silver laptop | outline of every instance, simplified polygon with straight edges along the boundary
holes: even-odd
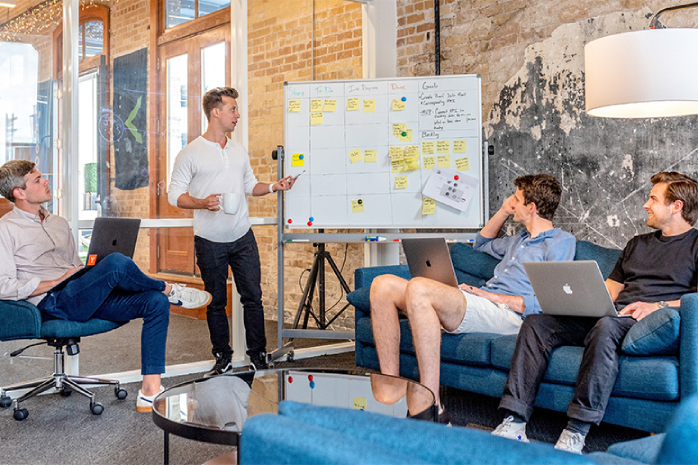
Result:
[[[523,262],[524,267],[532,287],[544,314],[582,317],[627,316],[618,314],[606,286],[602,275],[596,261],[586,260],[575,261]]]
[[[444,238],[422,238],[418,239],[402,239],[403,248],[409,268],[412,277],[422,277],[431,279],[458,288],[458,284],[452,263],[448,247]]]

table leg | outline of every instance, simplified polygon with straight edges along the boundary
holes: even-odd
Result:
[[[164,433],[164,465],[169,465],[169,434],[166,430]]]

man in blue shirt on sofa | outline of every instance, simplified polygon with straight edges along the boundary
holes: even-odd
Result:
[[[569,422],[556,444],[555,448],[581,454],[590,425],[601,423],[619,371],[619,347],[630,328],[648,315],[664,307],[679,307],[681,295],[696,291],[698,276],[698,230],[691,228],[698,218],[698,182],[678,172],[661,172],[650,178],[653,185],[648,201],[642,206],[648,213],[647,225],[657,231],[633,237],[626,245],[605,284],[620,314],[633,316],[627,318],[611,317],[595,318],[534,315],[523,322],[512,358],[510,370],[499,407],[505,414],[505,420],[493,431],[494,435],[527,442],[525,427],[532,412],[538,389],[547,369],[550,356],[554,348],[564,345],[585,346],[577,378],[574,396],[567,410]]]
[[[539,313],[540,309],[522,264],[527,261],[570,260],[574,258],[576,241],[573,235],[552,226],[552,218],[558,206],[562,190],[559,182],[549,174],[524,175],[515,180],[516,192],[504,201],[501,207],[478,234],[473,248],[501,260],[493,277],[481,288],[463,285],[459,289],[425,278],[414,278],[409,281],[393,275],[381,275],[372,282],[370,294],[373,333],[382,373],[399,376],[399,350],[400,336],[399,313],[405,313],[410,323],[418,362],[421,382],[434,392],[440,415],[445,418],[439,398],[441,329],[454,334],[473,332],[516,334],[527,314]],[[499,232],[510,216],[527,230],[509,237],[497,238]],[[385,393],[387,402],[391,394]]]

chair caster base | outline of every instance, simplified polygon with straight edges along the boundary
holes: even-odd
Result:
[[[14,419],[18,421],[22,421],[26,419],[28,416],[28,410],[25,408],[16,408],[14,411],[13,415]]]
[[[0,407],[4,408],[8,408],[11,406],[12,402],[11,398],[9,396],[5,395],[4,395],[0,397]]]
[[[114,388],[115,395],[119,400],[123,400],[127,398],[128,392],[124,389],[117,387]]]
[[[99,402],[95,402],[90,404],[90,409],[93,415],[101,415],[104,409],[103,405]]]

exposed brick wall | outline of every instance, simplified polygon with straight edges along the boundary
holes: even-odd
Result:
[[[297,0],[293,1],[280,1],[248,2],[249,123],[251,165],[261,182],[277,179],[276,162],[270,158],[271,150],[284,143],[284,102],[283,81],[358,79],[362,78],[361,39],[361,8],[359,4],[340,0],[327,0],[314,2]],[[262,261],[264,302],[268,318],[276,318],[277,308],[277,238],[275,226],[255,228]],[[302,296],[298,281],[303,270],[310,267],[313,257],[313,246],[293,244],[285,247],[285,305],[286,321],[293,317]],[[276,216],[276,199],[270,196],[252,199],[250,205],[251,215],[261,217]],[[362,264],[363,252],[361,247],[353,245],[349,247],[347,264],[343,274],[353,287],[353,269]],[[340,297],[339,287],[330,272],[327,279],[327,309]],[[344,244],[329,244],[328,249],[339,267],[344,256]],[[353,327],[353,316],[347,311],[344,318],[338,321],[338,327]],[[308,277],[305,272],[301,283]],[[315,40],[313,44],[313,27],[315,31]]]

